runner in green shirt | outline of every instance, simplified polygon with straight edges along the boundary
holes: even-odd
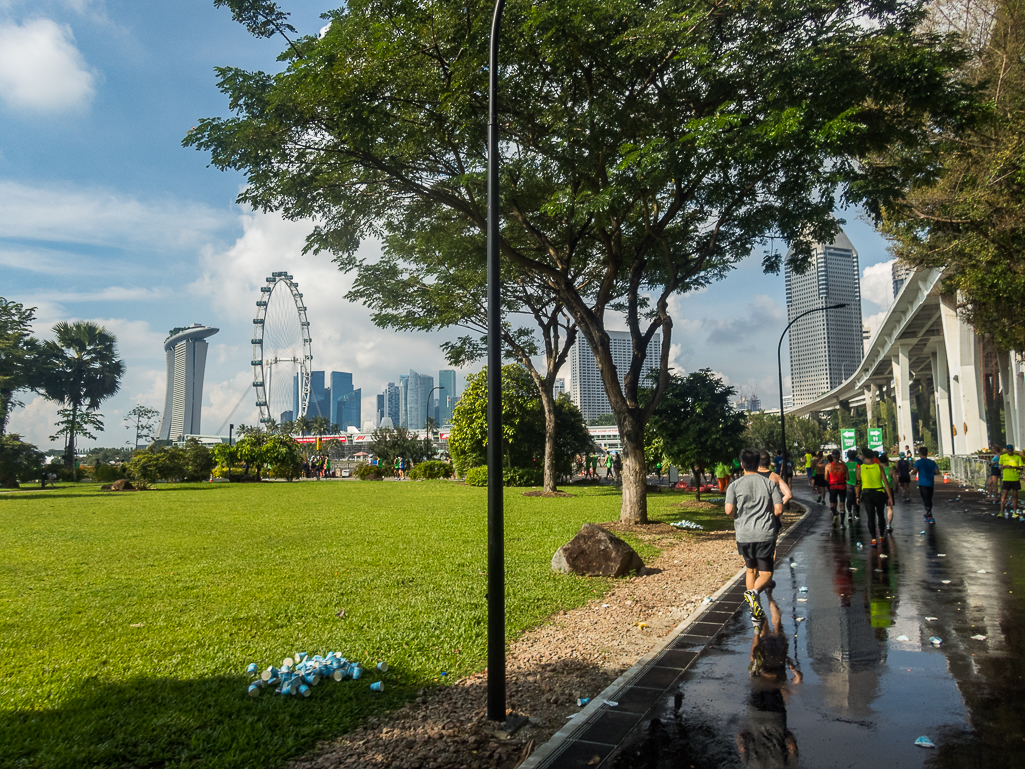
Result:
[[[1022,457],[1014,451],[1014,444],[1006,444],[1006,451],[999,457],[999,465],[1002,472],[1002,492],[1000,502],[1000,508],[1003,512],[1005,518],[1018,518],[1019,492],[1021,488],[1020,479],[1020,469],[1023,463]],[[1013,507],[1009,513],[1004,507],[1010,491],[1013,495]]]

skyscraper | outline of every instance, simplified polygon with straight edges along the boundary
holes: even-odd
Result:
[[[410,429],[423,429],[426,425],[426,419],[429,417],[436,421],[434,405],[434,379],[432,376],[422,375],[419,378],[419,390],[420,394],[419,405],[419,410],[417,420],[417,427]]]
[[[172,329],[164,344],[167,365],[165,405],[158,435],[161,440],[178,440],[184,435],[201,434],[201,415],[203,384],[208,344],[205,339],[217,333],[219,329],[195,324],[191,327]]]
[[[452,417],[452,412],[458,396],[456,380],[456,372],[453,370],[440,370],[439,373],[438,383],[443,389],[438,392],[438,398],[439,404],[437,420],[439,425],[450,424]]]
[[[570,365],[570,397],[580,409],[585,420],[589,420],[611,413],[611,406],[603,384],[596,360],[586,340],[578,339],[571,349],[569,357]],[[632,340],[629,332],[609,331],[611,353],[621,386],[632,359]],[[661,334],[655,333],[649,343],[646,358],[641,370],[642,384],[646,381],[649,373],[657,371],[661,353]]]
[[[334,422],[339,425],[341,431],[347,431],[349,427],[361,428],[362,424],[361,419],[361,388],[357,388],[344,396],[336,402],[338,406],[338,417]]]
[[[400,415],[400,393],[399,388],[394,382],[389,382],[387,385],[383,394],[382,412],[380,422],[385,418],[390,419],[393,426],[397,426],[401,424]]]
[[[898,295],[901,289],[915,269],[907,266],[898,260],[896,260],[892,263],[891,270],[893,293],[894,299]]]
[[[840,384],[854,373],[863,356],[862,321],[858,253],[842,230],[830,244],[815,244],[809,268],[802,276],[787,268],[785,272],[788,321],[809,310],[839,303],[848,304],[845,308],[813,313],[794,323],[789,332],[792,398],[794,407],[799,407]]]
[[[346,400],[354,391],[352,374],[345,372],[331,372],[330,376],[331,422],[339,425],[343,432],[346,428],[341,405],[343,401],[351,402]],[[356,426],[360,427],[360,422],[356,421]]]
[[[306,417],[312,419],[321,416],[330,419],[332,411],[331,404],[331,389],[325,385],[325,371],[310,371],[310,394]],[[296,375],[293,382],[293,409],[295,413],[299,414],[298,393],[298,378]]]

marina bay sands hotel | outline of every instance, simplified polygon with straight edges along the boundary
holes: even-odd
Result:
[[[200,434],[203,386],[208,344],[205,340],[220,330],[195,323],[192,327],[173,328],[164,343],[167,369],[167,383],[163,415],[157,437],[162,440],[180,440],[182,436]]]

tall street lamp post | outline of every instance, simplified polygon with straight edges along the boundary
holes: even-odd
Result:
[[[487,255],[487,303],[488,353],[487,400],[488,534],[488,565],[487,594],[488,612],[487,635],[487,717],[494,721],[506,721],[506,697],[504,539],[501,403],[502,370],[499,238],[499,144],[497,110],[498,66],[498,47],[501,19],[506,0],[496,0],[490,39],[489,80]]]
[[[430,411],[432,401],[431,397],[434,391],[440,391],[445,389],[444,387],[439,385],[434,387],[429,391],[427,401],[427,405],[428,411]],[[428,429],[428,439],[432,438],[431,437],[431,433]],[[430,413],[428,413],[428,418],[433,418]]]
[[[788,449],[785,432],[785,415],[783,401],[783,384],[781,354],[781,346],[784,338],[792,325],[802,318],[813,313],[848,307],[845,302],[833,305],[811,309],[795,317],[786,327],[780,337],[777,349],[777,356],[778,370],[781,426],[782,452],[781,475],[789,482],[792,476],[789,475],[788,454]]]

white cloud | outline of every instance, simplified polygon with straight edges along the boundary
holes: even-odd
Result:
[[[861,288],[861,295],[863,300],[871,303],[881,310],[887,309],[892,303],[893,299],[892,267],[894,259],[878,263],[867,267],[862,271]]]
[[[81,302],[116,302],[149,301],[166,297],[169,292],[164,288],[153,288],[109,286],[94,292],[42,292],[24,295],[19,301],[25,304],[35,305],[42,302],[72,303]]]
[[[8,432],[20,434],[22,438],[44,450],[60,447],[59,443],[50,443],[49,436],[55,432],[58,406],[41,396],[30,393],[22,392],[17,395],[25,404],[24,408],[17,408],[11,414],[8,426]]]
[[[0,22],[0,98],[11,108],[32,112],[56,113],[78,111],[88,106],[95,95],[98,73],[88,65],[75,45],[74,37],[70,27],[45,18],[36,18],[20,24],[13,22]]]
[[[215,232],[231,223],[233,217],[197,203],[172,199],[146,201],[100,189],[82,189],[67,185],[30,185],[10,180],[0,180],[0,199],[5,203],[0,209],[0,238],[84,244],[166,251],[197,246],[210,240]]]

